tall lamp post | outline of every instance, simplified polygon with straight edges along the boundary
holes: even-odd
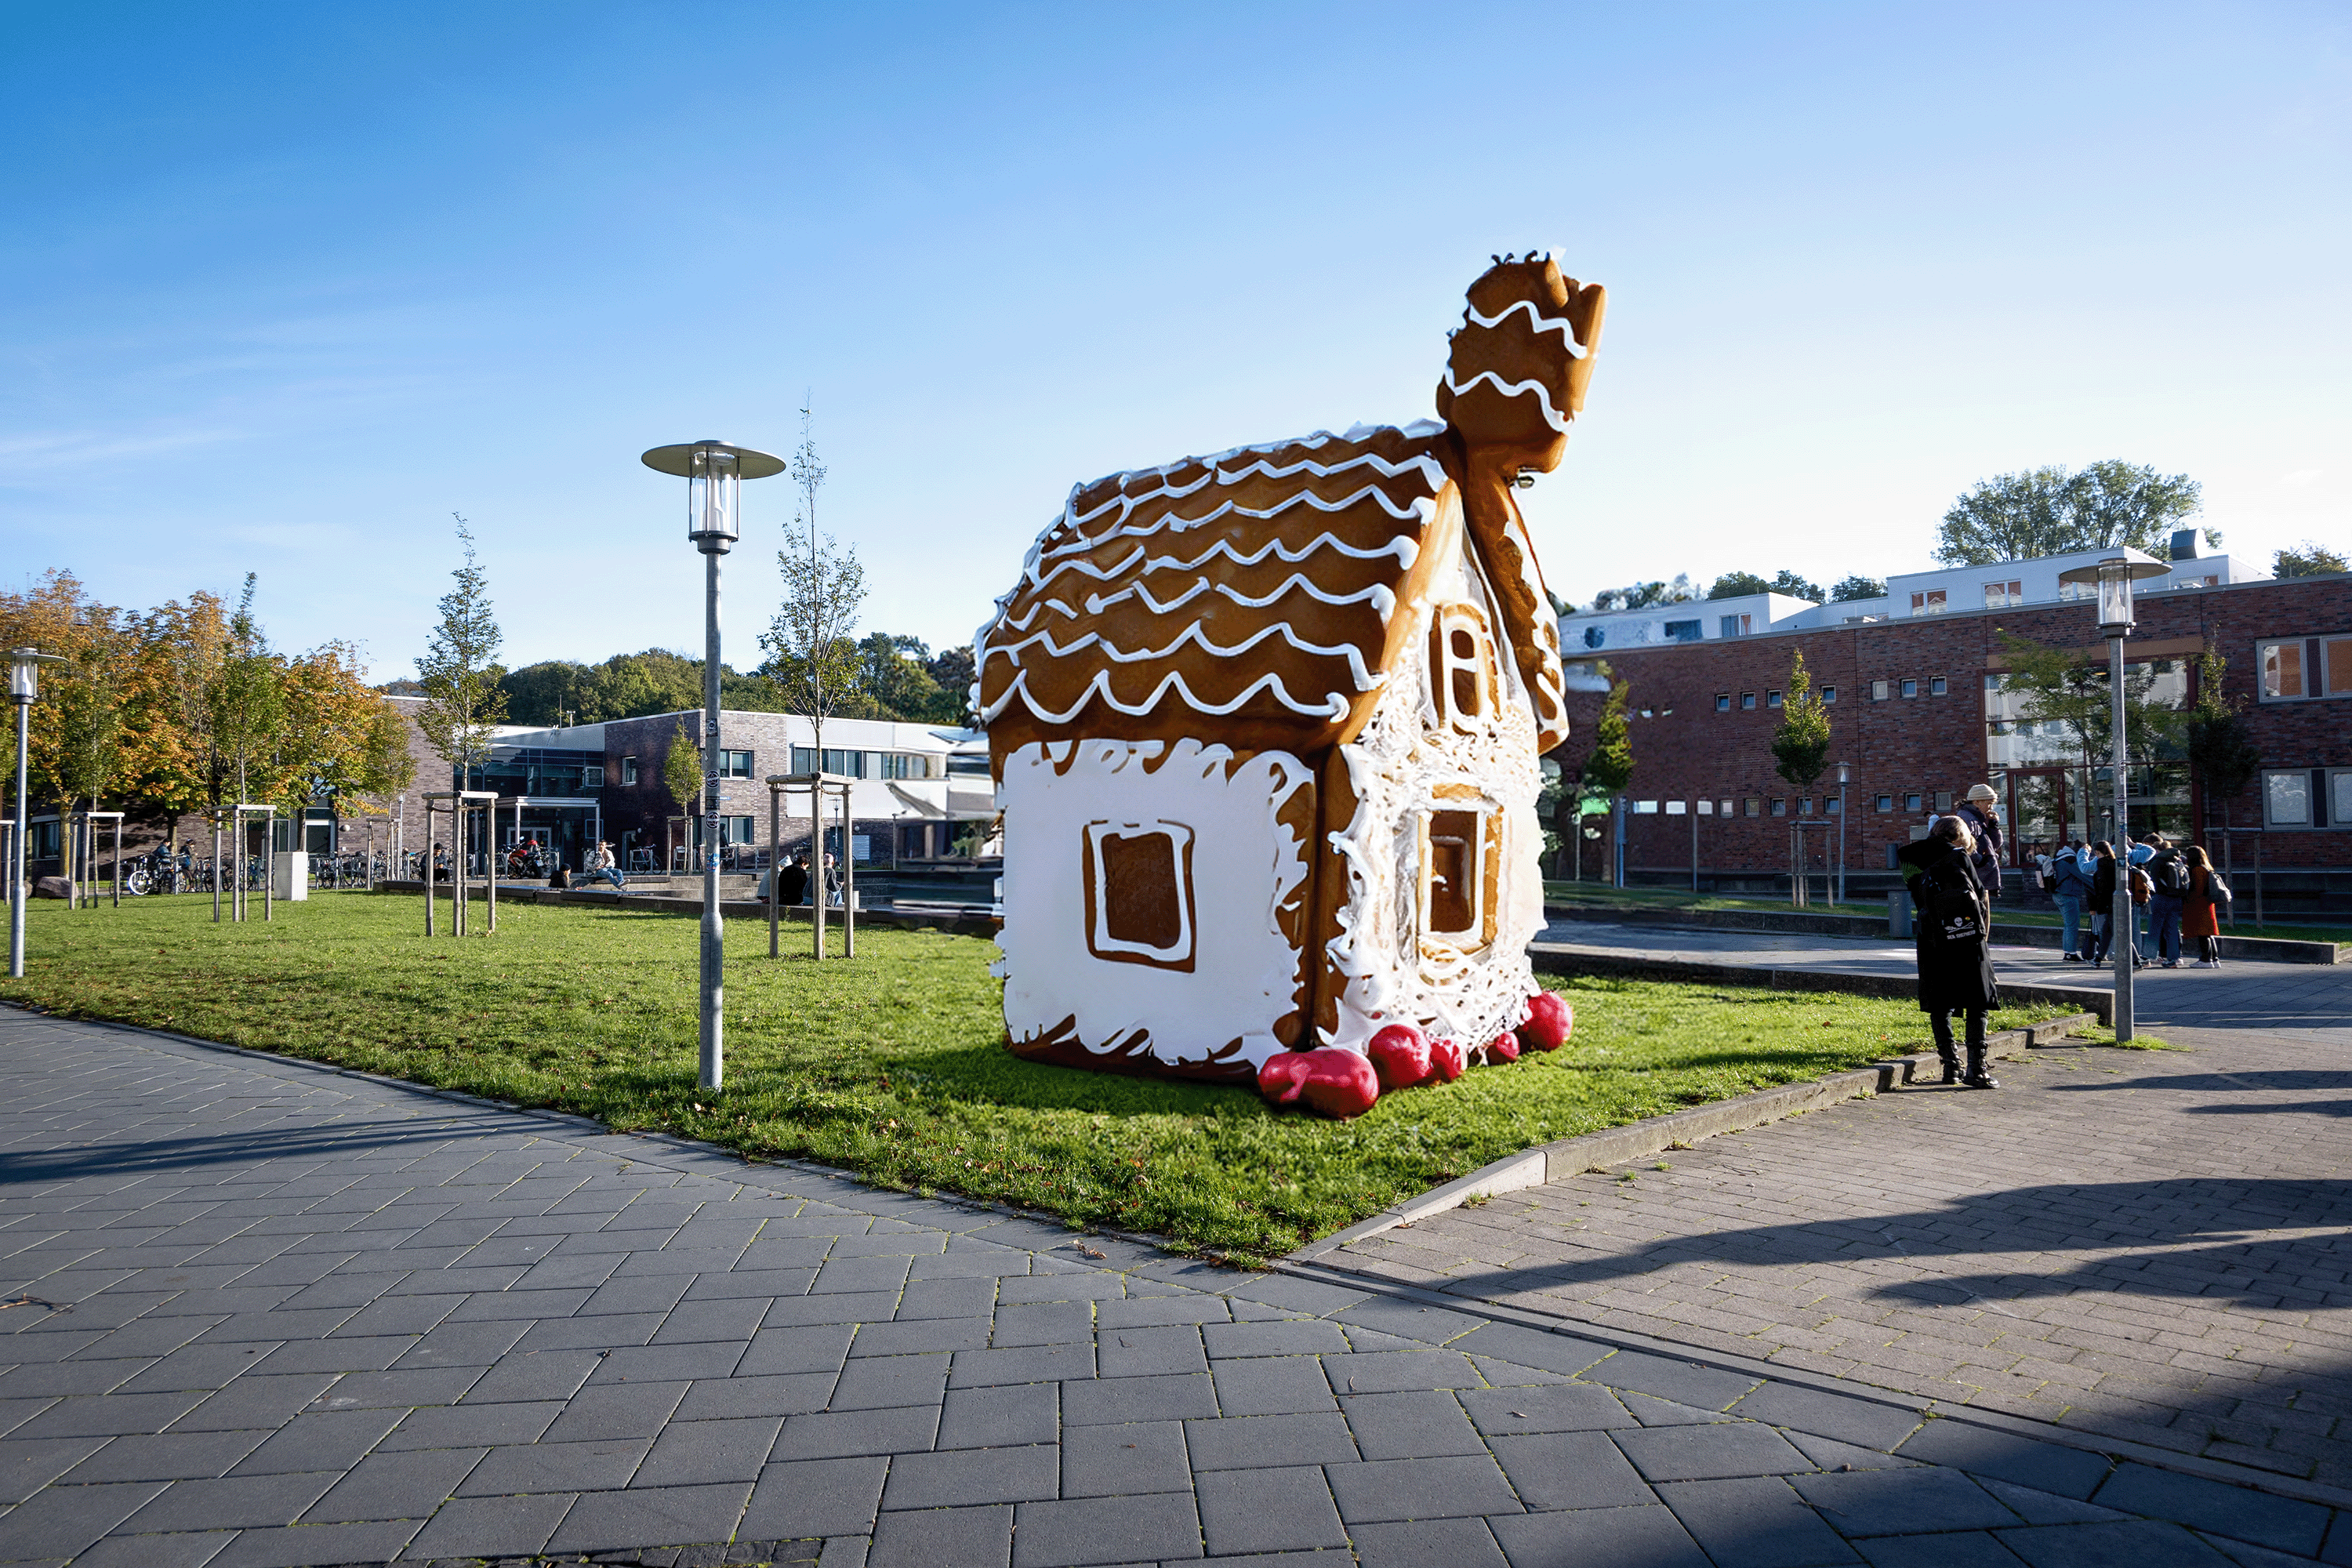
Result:
[[[10,877],[10,977],[20,978],[24,975],[26,839],[29,824],[27,780],[29,710],[37,697],[37,668],[40,664],[62,662],[64,655],[44,654],[30,646],[10,649],[10,694],[16,709],[16,826],[11,837],[8,870]]]
[[[1846,837],[1847,788],[1851,776],[1851,763],[1841,761],[1834,765],[1839,788],[1838,862],[1837,883],[1833,903],[1843,905],[1846,899]]]
[[[782,473],[785,461],[767,453],[714,439],[653,448],[641,457],[646,467],[688,480],[688,537],[706,558],[706,666],[704,673],[703,815],[704,904],[700,933],[699,1084],[705,1089],[719,1090],[723,1083],[723,934],[719,899],[721,803],[720,798],[720,559],[740,537],[740,482]]]
[[[2119,553],[2061,574],[2060,583],[2095,587],[2100,634],[2108,639],[2111,703],[2113,804],[2117,873],[2111,911],[2111,959],[2114,968],[2114,1033],[2119,1043],[2134,1038],[2133,973],[2137,946],[2130,894],[2126,718],[2125,642],[2134,627],[2133,581],[2165,574],[2169,567],[2137,551],[2126,548]]]

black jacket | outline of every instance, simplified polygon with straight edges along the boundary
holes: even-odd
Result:
[[[2096,859],[2094,872],[2091,897],[2092,911],[2100,914],[2111,914],[2116,886],[2116,862],[2113,858],[2103,857]]]
[[[1927,879],[1964,885],[1981,901],[1987,895],[1970,860],[1946,841],[1931,838],[1906,844],[1896,856],[1912,897],[1918,978],[1918,999],[1921,1011],[1991,1009],[2000,1005],[1996,980],[1986,941],[1955,942],[1943,939],[1921,915],[1924,911],[1923,887]]]
[[[2000,826],[1989,814],[1965,802],[1954,814],[1969,826],[1977,844],[1971,863],[1980,884],[1997,896],[2000,889],[2002,875],[2002,839]]]
[[[797,906],[804,900],[809,877],[806,868],[793,862],[782,868],[778,874],[776,889],[779,904],[785,906]]]

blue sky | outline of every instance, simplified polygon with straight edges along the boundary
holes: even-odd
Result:
[[[10,583],[64,565],[107,600],[142,605],[259,572],[261,613],[282,646],[358,639],[379,679],[407,674],[457,557],[450,512],[473,520],[514,661],[700,644],[699,562],[683,538],[681,484],[641,468],[642,448],[709,435],[785,450],[805,395],[831,472],[820,519],[868,563],[867,626],[962,643],[1074,481],[1244,442],[1425,416],[1463,288],[1494,252],[1550,246],[1612,298],[1589,405],[1562,468],[1525,497],[1554,590],[1572,599],[1637,578],[1792,567],[1818,580],[1919,568],[1949,500],[1981,475],[2115,456],[2197,476],[2231,547],[2261,556],[2309,537],[2352,548],[2351,16],[2331,6],[1191,6],[40,5],[7,0],[0,42],[0,566]],[[747,542],[729,563],[730,655],[751,663],[792,497],[779,479],[746,488]]]

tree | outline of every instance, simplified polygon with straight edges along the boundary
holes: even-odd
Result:
[[[2188,757],[2208,798],[2221,801],[2224,833],[2230,829],[2229,802],[2240,796],[2258,773],[2263,755],[2245,718],[2225,693],[2226,659],[2210,645],[2200,658],[2199,699],[2186,715]]]
[[[1840,581],[1831,591],[1831,602],[1850,602],[1882,597],[1887,593],[1885,582],[1853,574]]]
[[[205,695],[205,721],[215,749],[221,792],[240,804],[255,800],[250,789],[257,763],[273,752],[272,743],[286,715],[281,669],[252,611],[257,574],[247,573],[237,607],[230,618],[225,652]]]
[[[816,494],[827,476],[813,439],[811,409],[802,408],[803,441],[793,457],[792,474],[800,495],[793,525],[795,535],[805,526],[807,544],[804,553],[796,543],[777,555],[784,589],[782,603],[760,641],[769,656],[761,669],[783,695],[788,710],[810,718],[821,764],[823,725],[859,687],[860,658],[852,637],[866,593],[862,567],[853,548],[843,550],[828,534],[820,542],[816,519]]]
[[[465,563],[451,574],[457,586],[439,602],[439,619],[424,655],[417,660],[419,679],[427,700],[415,715],[416,723],[433,747],[460,775],[460,789],[470,788],[472,768],[488,761],[492,731],[507,715],[508,697],[499,681],[505,671],[495,661],[503,638],[487,592],[487,574],[479,565],[468,522],[455,512]]]
[[[1778,774],[1801,789],[1809,788],[1825,769],[1832,734],[1824,704],[1813,690],[1801,650],[1796,651],[1783,702],[1783,717],[1770,742]]]
[[[1982,480],[1955,501],[1941,521],[1935,559],[1947,565],[1979,564],[2127,546],[2168,560],[2170,529],[2201,509],[2201,485],[2187,475],[2159,476],[2153,468],[2107,459],[2076,471],[2053,466]],[[2220,534],[2208,530],[2208,542],[2218,545]]]
[[[1754,573],[1736,572],[1718,577],[1709,588],[1706,597],[1710,601],[1760,595],[1770,591],[1771,585],[1768,580]]]
[[[1671,584],[1662,581],[1634,584],[1623,588],[1604,590],[1596,595],[1593,606],[1595,614],[1616,610],[1633,611],[1664,605],[1694,602],[1697,595],[1686,574],[1681,574]]]
[[[2113,705],[2104,649],[2055,648],[2009,634],[2001,633],[2009,670],[2001,679],[2002,689],[2016,698],[2016,718],[2024,723],[2054,724],[2088,770],[2107,765],[2112,756]],[[2158,676],[2170,670],[2169,660],[2126,666],[2125,693],[2126,761],[2153,764],[2179,742],[2184,715],[2168,705],[2149,700]]]
[[[971,691],[977,677],[972,646],[968,644],[942,651],[929,663],[927,669],[945,698],[953,701],[953,716],[942,717],[946,711],[945,703],[935,712],[931,721],[979,727],[979,716],[971,710]]]
[[[1578,773],[1583,800],[1606,800],[1619,797],[1629,784],[1635,766],[1627,712],[1630,682],[1614,679],[1594,726],[1593,744]],[[1580,812],[1575,839],[1580,863],[1581,858]],[[1610,674],[1604,664],[1599,668],[1605,679]]]
[[[1820,586],[1792,571],[1782,569],[1769,585],[1772,592],[1818,604],[1827,597]]]
[[[552,727],[583,721],[583,697],[594,673],[586,666],[572,660],[546,660],[504,672],[499,685],[507,697],[512,722]]]
[[[2274,553],[2273,576],[2286,578],[2352,572],[2352,563],[2343,554],[2307,540],[2301,550],[2281,549]]]
[[[87,606],[66,648],[66,662],[52,668],[45,683],[44,700],[54,711],[54,744],[48,753],[47,772],[51,794],[62,820],[79,801],[94,809],[113,792],[122,766],[126,713],[131,704],[134,657],[131,639],[110,608]]]

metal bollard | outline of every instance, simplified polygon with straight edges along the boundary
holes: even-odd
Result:
[[[1906,941],[1914,936],[1908,891],[1898,890],[1887,893],[1890,938]]]

